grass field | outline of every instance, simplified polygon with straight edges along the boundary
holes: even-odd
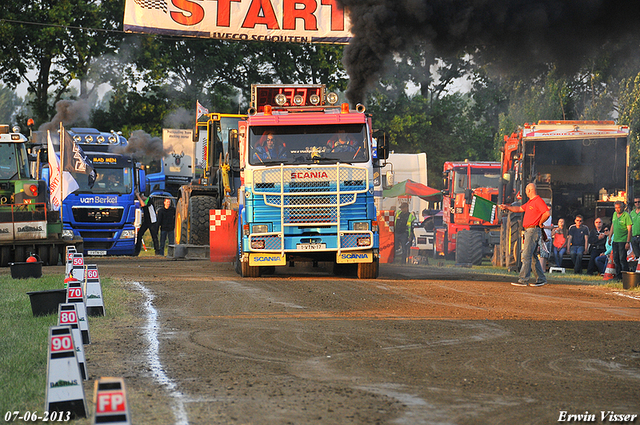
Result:
[[[45,268],[41,279],[12,279],[10,273],[0,275],[0,351],[0,415],[3,420],[8,411],[32,412],[36,411],[42,416],[45,405],[45,394],[47,369],[48,341],[48,327],[57,325],[57,314],[35,317],[32,313],[30,299],[26,292],[64,288],[64,276],[60,274],[48,274]],[[130,316],[127,306],[136,295],[132,295],[119,284],[109,279],[103,279],[101,283],[106,306],[106,317],[90,317],[90,332],[92,341],[106,340],[111,338],[112,328],[111,323],[117,318],[118,322],[126,321]],[[85,384],[85,396],[88,402],[92,397],[92,393],[86,391],[93,386],[89,385]],[[88,423],[88,419],[75,422],[79,424]]]

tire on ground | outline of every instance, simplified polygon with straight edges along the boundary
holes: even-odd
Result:
[[[245,262],[241,262],[241,271],[242,277],[260,277],[260,266],[251,266],[249,265],[249,261]]]
[[[207,196],[195,196],[190,198],[189,209],[189,216],[188,243],[198,245],[209,245],[209,210],[219,208],[218,201],[215,197]]]
[[[11,262],[11,247],[7,245],[8,246],[1,246],[0,249],[0,267],[8,267],[10,262]]]
[[[36,250],[40,261],[42,261],[44,265],[49,266],[47,265],[52,265],[54,264],[49,264],[49,252],[51,248],[50,246],[46,245],[38,245]]]
[[[360,279],[377,279],[379,272],[379,260],[374,258],[374,261],[370,263],[358,263],[357,276]]]

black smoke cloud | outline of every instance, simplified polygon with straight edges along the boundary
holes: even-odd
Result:
[[[85,123],[89,121],[90,109],[86,101],[82,100],[61,100],[55,103],[56,113],[50,122],[44,123],[38,127],[38,131],[43,132],[49,130],[53,133],[55,133],[59,130],[60,122],[65,127],[78,123]]]
[[[127,146],[121,147],[115,147],[110,150],[115,153],[131,155],[146,164],[154,160],[160,160],[173,151],[173,147],[171,146],[164,148],[162,139],[158,137],[154,137],[150,135],[142,130],[134,130],[128,140]]]
[[[606,49],[616,50],[622,44],[634,40],[636,48],[633,54],[637,54],[637,42],[640,31],[640,1],[632,0],[337,0],[348,11],[351,19],[353,38],[345,50],[343,62],[350,78],[347,94],[348,100],[353,104],[363,101],[367,91],[381,75],[384,63],[395,53],[402,53],[407,47],[426,43],[432,46],[438,56],[447,57],[463,51],[479,52],[502,72],[554,62],[562,72],[573,72],[592,56],[595,50]]]

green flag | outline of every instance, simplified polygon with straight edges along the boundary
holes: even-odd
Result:
[[[489,222],[493,222],[496,216],[497,208],[497,204],[476,195],[473,195],[473,198],[470,210],[470,216]]]

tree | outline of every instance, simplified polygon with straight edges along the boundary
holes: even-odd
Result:
[[[114,15],[114,3],[119,4],[122,11],[123,1],[104,2],[99,0],[36,0],[28,2],[4,2],[0,10],[4,19],[0,25],[0,71],[3,81],[13,88],[24,80],[28,85],[28,91],[34,95],[31,106],[37,122],[47,122],[53,113],[55,102],[63,97],[73,79],[82,81],[80,96],[87,98],[90,94],[85,83],[89,81],[90,67],[94,60],[102,54],[115,48],[115,43],[109,42],[118,38],[108,33],[84,30],[79,28],[116,28],[120,19]]]

